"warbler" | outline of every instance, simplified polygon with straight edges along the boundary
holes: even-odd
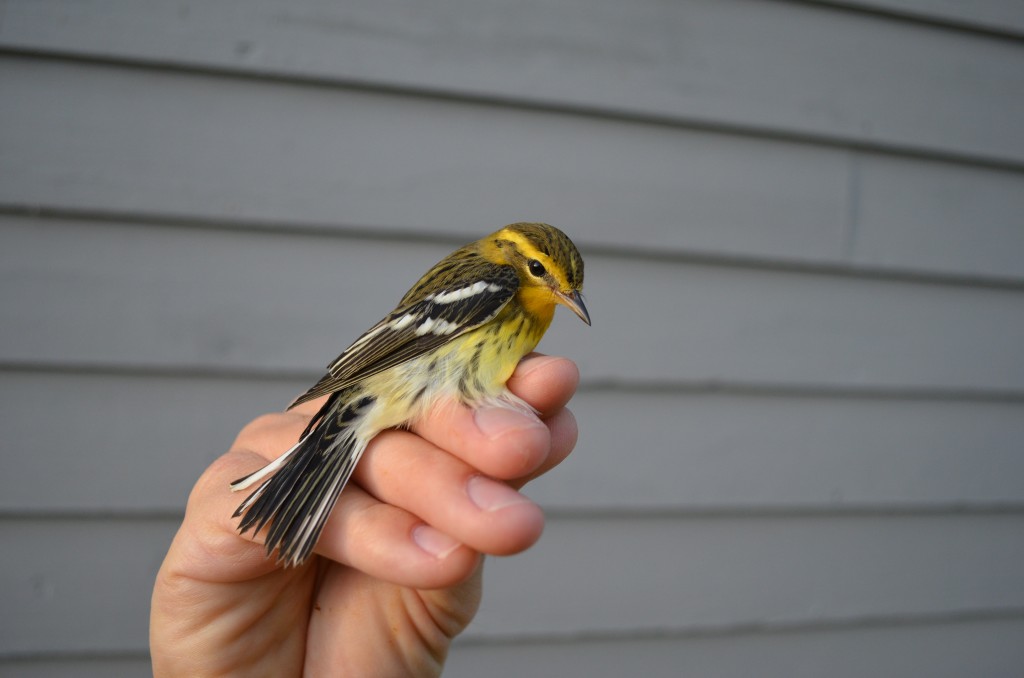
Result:
[[[590,317],[581,295],[585,263],[573,242],[561,230],[543,223],[514,223],[456,250],[435,265],[406,293],[394,310],[367,331],[327,367],[327,373],[288,408],[329,394],[294,446],[268,465],[230,484],[234,492],[259,484],[234,513],[241,533],[269,526],[265,541],[268,558],[277,548],[279,561],[288,567],[302,564],[312,552],[330,512],[369,442],[384,429],[406,426],[426,414],[435,403],[448,398],[474,408],[489,404],[532,413],[532,407],[509,391],[505,385],[521,358],[535,348],[552,321],[556,305],[565,305],[590,326]]]

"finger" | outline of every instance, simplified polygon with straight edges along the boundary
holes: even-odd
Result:
[[[541,467],[551,452],[551,434],[544,422],[528,413],[501,406],[484,405],[474,410],[458,404],[444,402],[410,427],[414,432],[490,476],[505,479],[525,477]],[[538,355],[525,360],[517,369],[508,383],[510,390],[537,409],[543,417],[549,417],[561,410],[571,397],[578,382],[578,371],[574,363],[566,359]]]
[[[379,501],[357,486],[351,486],[346,489],[328,520],[315,550],[319,555],[361,571],[374,578],[403,586],[424,589],[452,586],[468,578],[477,566],[479,554],[448,535],[425,523],[416,516],[396,506]]]
[[[326,524],[315,549],[315,553],[388,582],[418,588],[431,588],[454,585],[468,577],[476,566],[479,554],[451,537],[426,524],[418,517],[401,508],[380,502],[355,484],[350,484],[341,494]],[[237,519],[230,517],[246,495],[227,491],[228,482],[261,461],[261,455],[250,450],[234,450],[214,463],[196,486],[194,512],[197,521],[205,522],[202,543],[208,548],[213,544],[219,554],[219,576],[225,581],[243,578],[245,573],[256,576],[280,567],[274,554],[266,555],[264,532],[240,534],[237,530]]]
[[[480,474],[477,469],[416,435],[405,431],[389,431],[380,435],[368,449],[356,472],[357,483],[381,501],[400,507],[473,549],[487,554],[506,555],[524,550],[537,541],[543,529],[543,513],[536,504],[506,484]]]
[[[566,358],[533,353],[522,360],[508,381],[507,386],[511,391],[528,402],[539,411],[541,418],[545,418],[565,407],[575,392],[578,385],[580,376],[578,368],[574,362]]]

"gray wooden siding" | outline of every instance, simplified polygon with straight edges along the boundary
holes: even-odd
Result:
[[[430,11],[410,2],[220,1],[189,5],[121,0],[6,0],[0,6],[0,418],[5,435],[0,493],[0,676],[145,675],[148,591],[193,479],[249,418],[287,402],[436,259],[455,245],[509,221],[541,218],[566,228],[587,255],[591,329],[561,314],[541,348],[577,359],[584,379],[574,406],[582,434],[575,457],[532,489],[550,513],[545,538],[526,555],[489,561],[481,615],[453,651],[449,675],[1015,676],[1024,664],[1024,142],[1024,11],[1008,0],[961,3],[906,0],[615,2],[452,2]],[[394,281],[358,283],[384,267],[402,272]],[[347,285],[358,286],[361,296],[337,305]]]

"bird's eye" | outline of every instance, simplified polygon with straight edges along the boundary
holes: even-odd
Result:
[[[531,274],[536,277],[542,277],[546,272],[546,270],[542,263],[537,260],[530,260],[528,263],[528,267]]]

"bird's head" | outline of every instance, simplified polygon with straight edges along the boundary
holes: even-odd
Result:
[[[581,295],[584,273],[584,262],[576,246],[561,230],[547,224],[537,223],[516,223],[507,226],[491,235],[487,240],[494,249],[494,254],[516,269],[520,280],[520,298],[526,309],[539,315],[549,315],[556,304],[563,304],[590,326],[591,320]]]

